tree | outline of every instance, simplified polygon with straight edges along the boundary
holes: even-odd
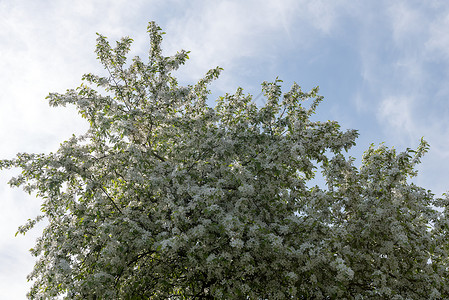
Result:
[[[440,198],[408,181],[429,145],[423,140],[417,150],[408,149],[399,153],[384,146],[368,148],[360,168],[354,167],[354,159],[344,153],[354,145],[358,133],[354,130],[342,131],[336,121],[317,122],[310,119],[322,99],[317,88],[305,93],[296,83],[284,94],[281,89],[281,80],[261,83],[267,103],[260,108],[239,88],[235,93],[220,97],[213,108],[207,104],[208,84],[219,76],[220,68],[211,69],[196,85],[181,87],[170,73],[188,60],[188,52],[182,51],[171,57],[163,57],[161,49],[162,31],[154,22],[147,27],[152,42],[147,63],[137,57],[130,61],[126,57],[133,39],[123,38],[113,49],[102,34],[98,36],[96,54],[107,71],[106,76],[84,75],[81,86],[64,94],[51,93],[48,98],[52,106],[75,105],[82,117],[91,123],[89,130],[83,136],[73,136],[62,144],[57,152],[48,154],[19,153],[15,159],[0,160],[0,169],[19,167],[23,173],[10,181],[10,185],[20,187],[42,199],[42,214],[18,229],[24,234],[44,218],[49,222],[31,252],[39,259],[28,279],[35,282],[27,297],[34,299],[63,297],[69,299],[341,299],[434,299],[449,298],[449,240],[448,197]],[[328,187],[322,188],[306,184],[315,176],[315,169],[321,169]]]

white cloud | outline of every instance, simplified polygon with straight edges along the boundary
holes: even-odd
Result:
[[[449,7],[445,6],[446,7],[439,7],[439,13],[435,16],[433,16],[432,21],[429,26],[429,35],[425,44],[425,48],[428,54],[427,59],[431,60],[440,59],[444,59],[446,63],[449,63],[449,33],[447,29],[449,25]]]
[[[267,66],[278,63],[282,58],[278,55],[283,49],[294,48],[300,56],[300,50],[312,47],[319,36],[329,34],[336,29],[336,20],[339,15],[338,11],[344,7],[342,1],[325,2],[321,1],[258,1],[218,1],[214,2],[198,1],[191,1],[186,7],[183,16],[171,19],[166,26],[167,35],[165,41],[167,51],[173,53],[181,48],[191,51],[191,59],[186,68],[180,71],[181,76],[191,80],[195,80],[204,74],[207,70],[216,66],[222,66],[225,70],[219,83],[219,88],[224,91],[232,91],[237,85],[238,80],[230,75],[240,68],[243,59],[248,60],[254,59]],[[255,73],[259,70],[238,70],[250,75]]]
[[[449,90],[447,83],[449,76],[447,69],[449,62],[449,35],[445,29],[449,26],[449,7],[445,1],[420,2],[398,1],[392,2],[385,1],[376,3],[376,9],[368,15],[367,5],[362,9],[365,13],[358,14],[357,18],[360,25],[360,44],[361,74],[364,80],[363,84],[358,90],[354,100],[361,114],[369,115],[375,113],[381,134],[379,138],[401,149],[415,146],[422,136],[429,142],[431,147],[420,168],[421,172],[417,179],[417,183],[431,189],[440,194],[447,189],[447,177],[449,173],[444,163],[449,155],[449,111],[448,106]]]
[[[198,3],[181,18],[172,19],[167,26],[168,34],[166,38],[167,49],[173,52],[181,48],[191,51],[188,73],[188,79],[194,80],[200,77],[210,68],[217,66],[223,67],[228,73],[244,57],[259,56],[265,57],[270,47],[278,47],[274,44],[270,45],[268,37],[278,34],[285,34],[286,23],[290,21],[286,12],[280,4],[275,5],[271,2],[266,2],[256,5],[251,1],[244,2],[230,1],[221,1],[211,5],[204,5],[200,8]],[[274,62],[267,60],[263,63],[269,64]]]
[[[411,98],[403,96],[396,97],[390,96],[381,101],[378,111],[378,117],[384,128],[388,128],[390,134],[394,135],[401,136],[405,133],[409,136],[415,131],[415,123],[413,120],[412,112],[413,108],[410,103],[412,103]]]
[[[387,9],[387,14],[390,19],[392,30],[393,39],[396,45],[402,47],[407,47],[411,44],[415,44],[417,40],[423,39],[426,31],[426,26],[421,25],[428,23],[427,17],[418,7],[414,6],[412,7],[408,2],[400,1],[395,1]],[[416,49],[408,49],[412,51]]]

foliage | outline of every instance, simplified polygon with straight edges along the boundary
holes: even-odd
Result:
[[[105,77],[89,74],[85,75],[81,86],[64,94],[51,93],[48,98],[52,106],[74,105],[91,126],[84,136],[75,136],[62,143],[57,152],[48,154],[19,153],[15,159],[0,161],[0,168],[20,167],[23,173],[9,182],[13,186],[19,186],[42,199],[42,214],[18,229],[24,234],[40,219],[49,221],[31,254],[39,258],[29,278],[35,282],[28,296],[32,299],[64,297],[70,299],[181,299],[189,298],[268,299],[380,299],[437,299],[449,297],[448,199],[436,199],[432,193],[406,181],[415,173],[415,168],[428,146],[423,140],[418,149],[399,153],[384,146],[368,148],[360,168],[354,167],[354,160],[344,153],[355,144],[356,130],[343,131],[336,121],[317,122],[310,119],[322,99],[317,88],[305,93],[296,83],[284,94],[279,80],[261,85],[267,103],[260,108],[239,88],[235,94],[220,97],[214,107],[207,106],[208,84],[220,74],[220,68],[212,69],[196,85],[181,87],[171,73],[188,59],[188,52],[182,51],[171,57],[163,57],[161,49],[162,31],[155,23],[149,23],[148,30],[151,40],[148,63],[144,63],[137,57],[129,62],[126,57],[133,39],[123,38],[113,49],[104,36],[98,35],[96,54],[108,73]],[[317,167],[322,169],[327,188],[308,185]]]

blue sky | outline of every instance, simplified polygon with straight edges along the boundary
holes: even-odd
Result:
[[[79,86],[82,73],[103,72],[94,55],[96,32],[106,35],[112,42],[127,34],[135,40],[132,54],[146,57],[148,42],[146,28],[148,21],[154,20],[167,32],[163,44],[165,54],[170,55],[181,49],[189,50],[191,59],[177,74],[183,83],[194,83],[209,69],[218,65],[224,68],[221,78],[211,86],[214,97],[233,91],[240,86],[253,95],[259,94],[261,81],[273,81],[277,76],[284,81],[286,91],[294,80],[306,90],[318,85],[325,100],[318,109],[317,119],[339,121],[343,128],[357,128],[360,134],[356,148],[350,153],[360,162],[361,155],[371,143],[385,143],[400,150],[417,146],[422,136],[430,143],[430,151],[423,160],[416,183],[440,195],[449,188],[449,30],[449,1],[366,1],[338,0],[208,1],[204,0],[176,1],[121,1],[92,0],[64,1],[1,0],[0,8],[0,158],[8,158],[19,152],[46,152],[56,150],[59,144],[73,133],[83,133],[87,125],[72,108],[50,108],[44,98],[50,92],[61,92]],[[40,231],[35,229],[30,235],[14,237],[17,227],[39,212],[39,200],[20,191],[11,189],[5,184],[12,172],[1,172],[0,180],[0,299],[23,299],[29,285],[24,277],[32,270],[34,259],[27,253]]]

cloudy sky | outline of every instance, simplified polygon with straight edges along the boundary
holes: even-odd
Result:
[[[209,69],[219,65],[224,68],[221,78],[211,86],[214,97],[234,90],[240,86],[253,95],[259,94],[261,81],[273,81],[277,76],[284,81],[286,91],[294,80],[306,90],[318,85],[325,100],[318,110],[317,119],[339,121],[343,128],[358,128],[360,135],[357,146],[351,153],[360,162],[361,155],[371,143],[378,144],[383,142],[400,150],[417,146],[422,136],[431,144],[430,151],[422,162],[419,175],[415,182],[439,195],[449,189],[449,51],[449,1],[429,1],[277,0],[213,1],[140,0],[126,1],[87,0],[67,1],[0,0],[0,158],[10,158],[18,152],[54,152],[60,143],[74,134],[84,133],[87,125],[72,108],[50,108],[45,99],[49,92],[60,92],[79,86],[82,73],[103,72],[94,55],[96,32],[106,35],[112,42],[127,34],[135,40],[132,55],[146,56],[148,44],[146,29],[148,21],[155,20],[166,32],[163,46],[168,56],[181,49],[191,51],[189,62],[177,73],[182,83],[194,83]],[[17,227],[39,211],[39,200],[8,187],[6,183],[12,172],[0,173],[0,299],[24,299],[29,286],[25,278],[32,268],[35,259],[27,254],[40,230],[35,230],[26,236],[14,237]]]

